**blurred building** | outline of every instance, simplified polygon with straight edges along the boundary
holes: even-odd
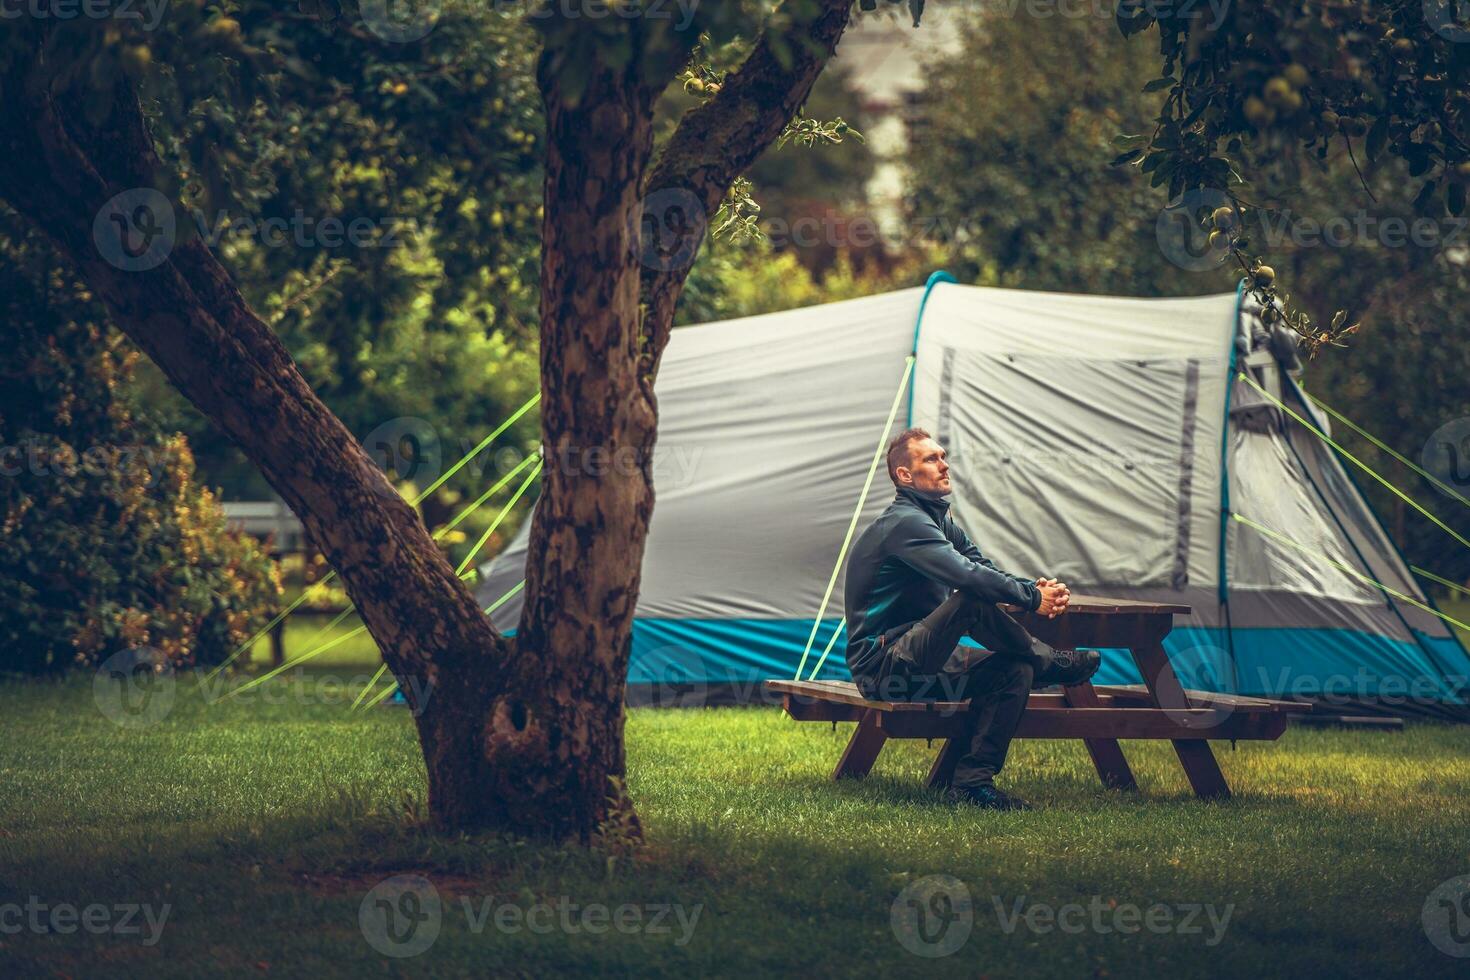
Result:
[[[863,134],[879,163],[866,189],[874,219],[888,241],[902,241],[906,214],[904,200],[908,181],[907,158],[912,147],[923,144],[917,109],[927,86],[926,66],[937,58],[960,49],[959,19],[965,10],[930,3],[919,28],[914,28],[907,15],[858,17],[839,43],[838,58],[851,72],[851,84],[861,96],[868,121]]]

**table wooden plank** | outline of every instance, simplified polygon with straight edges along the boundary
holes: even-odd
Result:
[[[1140,600],[1117,599],[1073,593],[1064,616],[1079,614],[1102,615],[1189,615],[1193,610],[1189,605]],[[1002,608],[1009,612],[1026,612],[1018,606],[1006,603]]]

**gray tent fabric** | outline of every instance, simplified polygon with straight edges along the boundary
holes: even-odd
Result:
[[[1182,602],[1192,607],[1165,643],[1189,686],[1237,693],[1310,697],[1346,683],[1344,702],[1382,702],[1405,685],[1420,692],[1398,707],[1464,718],[1470,658],[1444,621],[1362,580],[1363,575],[1424,603],[1426,598],[1333,451],[1236,376],[1243,371],[1308,421],[1323,425],[1252,310],[1237,294],[1161,299],[1085,296],[960,285],[936,275],[928,287],[675,330],[657,380],[661,418],[654,464],[656,497],[636,615],[629,683],[725,684],[794,676],[910,354],[916,358],[904,411],[888,436],[907,423],[928,427],[947,448],[955,477],[954,518],[1001,567],[1023,575],[1060,577],[1079,592]],[[487,605],[524,578],[525,529],[482,573]],[[822,614],[807,670],[830,639],[833,649],[819,676],[844,678],[840,574],[834,601]],[[1101,682],[1137,682],[1136,669],[1123,651],[1105,651]],[[881,466],[857,526],[866,526],[893,498]],[[493,614],[499,628],[513,629],[521,608],[518,594]],[[1233,513],[1269,529],[1297,547],[1231,518]]]

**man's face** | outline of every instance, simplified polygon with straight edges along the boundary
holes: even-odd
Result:
[[[936,497],[945,495],[953,491],[945,450],[932,439],[922,439],[909,444],[910,461],[908,467],[900,466],[895,469],[901,485],[910,487],[923,495]]]

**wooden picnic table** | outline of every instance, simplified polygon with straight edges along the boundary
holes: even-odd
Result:
[[[1063,688],[1060,693],[1032,693],[1015,737],[1024,738],[1082,738],[1104,785],[1132,791],[1138,786],[1119,744],[1120,739],[1169,739],[1196,795],[1203,799],[1226,799],[1231,791],[1209,745],[1208,739],[1275,740],[1285,731],[1291,713],[1310,709],[1301,703],[1182,689],[1162,643],[1178,614],[1190,614],[1189,606],[1073,595],[1067,612],[1055,620],[1006,606],[1028,632],[1056,648],[1127,648],[1137,666],[1144,685],[1094,687],[1090,682]],[[858,724],[834,772],[834,778],[866,776],[889,738],[946,739],[928,777],[930,787],[947,787],[958,759],[967,748],[963,740],[968,702],[919,702],[867,700],[850,682],[767,680],[767,690],[783,695],[784,710],[797,721],[852,721]]]

